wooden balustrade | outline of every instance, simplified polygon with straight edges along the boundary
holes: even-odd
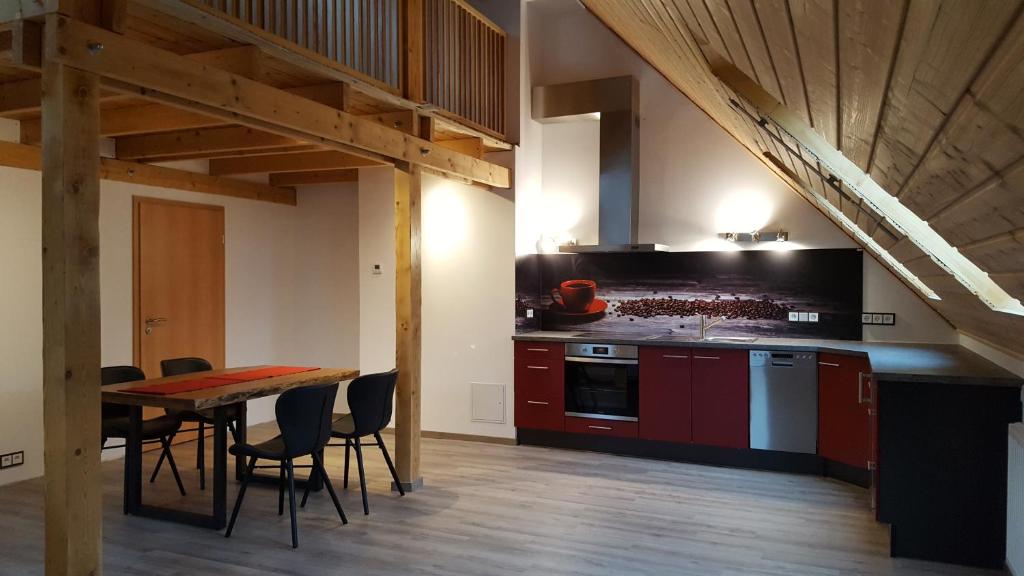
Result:
[[[402,62],[400,28],[400,0],[203,0],[206,4],[256,27],[279,36],[358,72],[380,86],[396,94],[401,94]]]
[[[424,0],[424,96],[426,101],[447,111],[459,119],[500,137],[505,135],[505,32],[462,0]]]
[[[463,0],[203,0],[207,5],[256,27],[279,36],[348,68],[393,93],[438,107],[443,115],[499,138],[505,136],[505,32]],[[409,19],[406,10],[423,11]]]

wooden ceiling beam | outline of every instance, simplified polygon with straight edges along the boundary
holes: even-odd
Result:
[[[140,163],[107,158],[100,158],[100,179],[130,183],[262,201],[290,205],[296,205],[295,189],[279,187]],[[22,144],[0,141],[0,166],[41,171],[42,153],[39,147]]]
[[[173,162],[186,160],[223,158],[230,157],[251,157],[263,155],[286,154],[317,151],[323,149],[315,145],[305,144],[246,150],[230,150],[215,152],[200,152],[170,156],[156,156],[137,161],[143,161],[147,163]]]
[[[322,151],[266,155],[254,157],[247,156],[241,157],[218,158],[210,160],[209,171],[211,175],[231,175],[278,172],[298,172],[316,170],[327,170],[384,165],[380,162],[333,150]]]
[[[171,158],[179,156],[200,157],[207,153],[243,152],[253,150],[304,145],[300,141],[275,134],[263,132],[242,126],[223,127],[169,132],[124,137],[116,139],[116,155],[118,159],[135,160],[145,160],[153,158]]]
[[[288,136],[302,136],[306,140],[329,147],[358,148],[395,159],[419,164],[498,187],[507,188],[511,182],[508,168],[451,151],[432,143],[354,116],[326,105],[217,69],[74,20],[51,16],[47,24],[54,26],[62,51],[55,56],[58,62],[94,73],[136,87],[136,94],[146,98],[158,98],[160,94],[184,100],[181,104],[243,124]],[[88,48],[97,44],[105,46],[99,53]]]
[[[273,186],[292,186],[349,182],[358,182],[359,170],[354,168],[349,169],[322,170],[298,172],[272,173],[269,176],[269,183]]]

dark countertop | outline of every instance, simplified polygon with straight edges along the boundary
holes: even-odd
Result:
[[[752,342],[743,342],[651,339],[653,337],[615,335],[603,337],[592,334],[582,337],[576,332],[537,331],[513,336],[514,341],[587,342],[615,344],[697,348],[722,348],[822,352],[869,357],[876,380],[880,382],[923,382],[971,385],[1016,387],[1024,386],[1024,380],[970,350],[955,344],[899,343],[775,338],[758,338]]]

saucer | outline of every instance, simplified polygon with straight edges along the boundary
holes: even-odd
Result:
[[[584,311],[569,311],[559,304],[554,303],[549,306],[547,312],[559,319],[570,321],[583,321],[596,319],[603,315],[608,305],[606,301],[595,298]]]

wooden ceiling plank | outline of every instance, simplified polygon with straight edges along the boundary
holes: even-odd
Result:
[[[788,5],[785,0],[761,0],[755,4],[756,10],[776,73],[783,97],[780,101],[810,124],[810,117],[801,62],[801,55],[795,43],[795,38],[788,13]]]
[[[23,80],[0,84],[0,115],[9,117],[29,113],[39,113],[41,98],[41,82],[39,78],[32,78]]]
[[[323,170],[299,172],[271,173],[268,178],[269,182],[272,186],[294,186],[335,183],[352,182],[358,182],[359,169],[339,169],[337,170]]]
[[[838,3],[839,11],[838,15],[839,29],[838,38],[839,64],[840,140],[838,149],[850,160],[864,171],[868,171],[878,125],[904,20],[905,2],[877,2],[870,0],[852,0]]]
[[[1001,0],[980,0],[976,2],[910,2],[898,56],[890,84],[885,113],[882,119],[870,174],[880,186],[898,195],[945,123],[994,49],[997,39],[1003,36],[1020,3]]]
[[[206,152],[217,152],[240,151],[298,145],[303,144],[296,140],[240,126],[178,131],[125,137],[116,139],[116,155],[119,159],[134,160],[144,160],[155,157],[194,156]]]
[[[353,146],[397,159],[426,165],[498,187],[509,187],[510,176],[507,168],[440,148],[434,144],[353,116],[344,112],[232,74],[147,46],[76,21],[55,17],[54,25],[65,52],[56,58],[64,64],[85,69],[102,76],[141,87],[137,94],[147,98],[157,98],[160,93],[205,106],[204,110],[237,120],[240,125],[269,124],[290,132],[298,131],[306,135],[311,142],[329,145]],[[104,49],[95,55],[87,48],[97,42],[103,43]]]
[[[839,104],[835,5],[832,0],[790,0],[789,5],[792,26],[801,63],[811,124],[832,146],[838,148],[838,110]]]
[[[209,164],[210,175],[231,175],[265,173],[294,172],[348,168],[355,168],[367,166],[378,166],[382,163],[332,150],[310,152],[266,155],[254,157],[247,156],[212,159]]]
[[[100,158],[100,179],[115,181],[256,200],[291,205],[296,205],[295,189],[277,187],[146,164],[106,158]],[[36,146],[0,141],[0,165],[10,167],[40,171],[42,151]]]
[[[760,79],[752,62],[746,45],[741,37],[728,6],[724,0],[691,0],[690,3],[692,8],[697,15],[699,21],[708,23],[707,25],[713,26],[725,44],[729,58],[734,64],[751,78]]]
[[[309,144],[302,144],[298,145],[244,150],[231,150],[212,152],[198,152],[190,154],[182,154],[171,156],[156,156],[143,159],[147,163],[177,162],[185,160],[222,158],[229,157],[249,157],[278,154],[290,154],[323,150],[320,146]]]
[[[919,214],[928,214],[937,206],[942,206],[990,178],[995,173],[1005,171],[1024,154],[1024,111],[1020,104],[1020,95],[1024,81],[1024,16],[1019,15],[1013,29],[988,61],[977,78],[946,121],[940,133],[905,185],[901,199],[906,205]]]
[[[739,32],[739,37],[751,62],[758,83],[779,100],[783,101],[783,95],[779,85],[777,76],[759,20],[750,0],[743,0],[728,2],[724,0],[714,0],[709,3],[709,7],[714,7],[712,12],[726,10],[733,21]]]

